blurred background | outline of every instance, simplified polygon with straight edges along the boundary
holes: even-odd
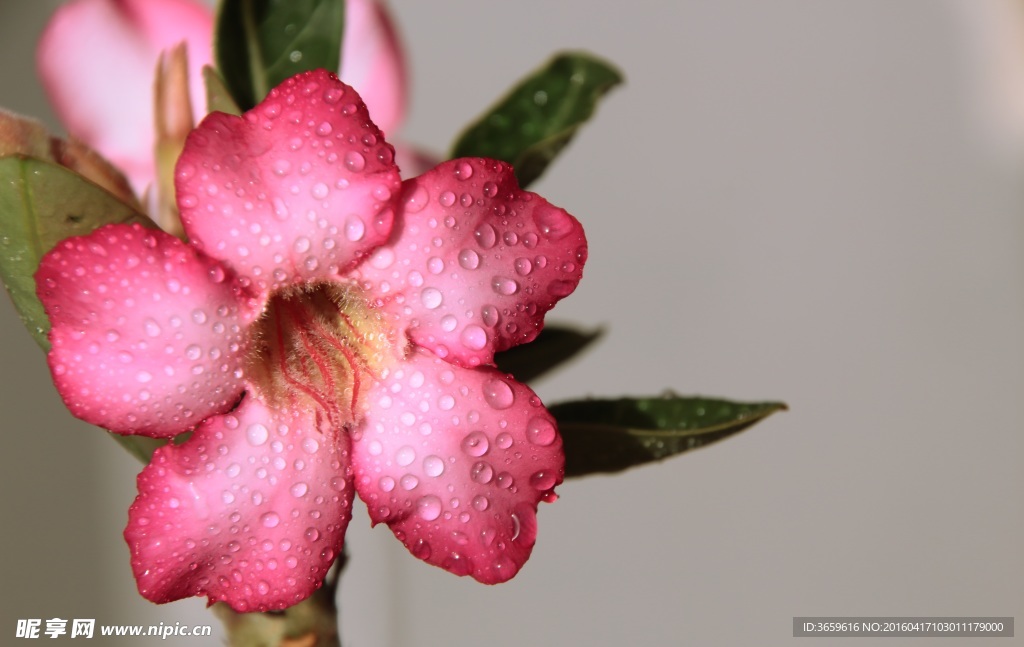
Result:
[[[341,590],[343,644],[347,647],[386,645],[790,645],[793,615],[1024,616],[1024,42],[1024,8],[1001,0],[827,0],[638,0],[620,5],[579,0],[482,3],[392,2],[411,65],[412,103],[401,139],[442,153],[465,124],[556,49],[583,48],[615,62],[628,78],[534,189],[584,222],[591,248],[585,279],[548,319],[608,328],[596,349],[534,387],[547,403],[587,395],[682,393],[789,402],[791,409],[719,445],[619,475],[564,483],[558,503],[541,507],[538,545],[525,569],[512,582],[491,588],[446,574],[409,556],[384,526],[371,530],[360,503],[349,531],[350,562]],[[214,639],[177,639],[182,644],[219,644],[220,626],[197,599],[156,607],[137,596],[122,533],[140,465],[104,435],[69,416],[51,384],[43,357],[5,299],[0,304],[0,476],[2,643],[12,643],[17,618],[96,618],[100,624],[213,624]],[[58,126],[35,77],[31,53],[55,0],[0,3],[0,105]],[[121,638],[109,644],[172,644]]]

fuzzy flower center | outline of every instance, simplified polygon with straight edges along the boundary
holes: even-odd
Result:
[[[393,334],[380,315],[369,308],[358,288],[321,283],[278,290],[272,295],[264,312],[254,329],[253,346],[246,372],[251,382],[271,406],[313,406],[327,415],[332,426],[339,429],[356,421],[360,400],[371,380],[378,379],[393,356]]]

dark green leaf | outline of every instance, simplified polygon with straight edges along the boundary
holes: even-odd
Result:
[[[590,119],[600,98],[623,79],[620,73],[608,63],[584,53],[562,53],[529,75],[464,131],[453,146],[451,157],[487,157],[506,161],[514,167],[520,185],[525,187],[539,177],[549,164],[570,141],[580,126]]]
[[[571,477],[606,472],[616,472],[635,466],[659,460],[715,442],[742,431],[775,412],[788,409],[782,402],[743,403],[700,397],[665,396],[653,398],[632,398],[575,401],[551,405],[550,410],[557,420],[565,444],[566,476]]]
[[[238,106],[243,110],[248,110],[261,101],[271,89],[286,79],[301,72],[321,68],[336,72],[340,67],[340,56],[345,16],[345,0],[222,0],[217,20],[215,42],[215,54],[218,68]]]
[[[34,275],[42,256],[64,238],[88,233],[105,224],[135,222],[148,226],[154,226],[150,220],[103,189],[62,166],[23,156],[0,157],[0,275],[20,316],[37,343],[45,350],[49,345],[46,335],[49,329],[49,322],[36,295]],[[146,461],[156,447],[167,442],[146,437],[111,435],[132,454]]]
[[[520,382],[530,382],[580,353],[603,335],[603,330],[584,331],[548,324],[534,341],[496,354],[495,363],[500,371],[513,374]]]

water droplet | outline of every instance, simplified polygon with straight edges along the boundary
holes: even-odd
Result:
[[[427,476],[434,477],[440,476],[444,470],[444,463],[442,459],[435,455],[431,455],[424,458],[423,465],[424,472]]]
[[[481,311],[481,317],[484,324],[489,327],[493,327],[496,326],[499,320],[499,316],[498,309],[492,305],[485,305]]]
[[[195,361],[199,359],[202,355],[202,349],[197,345],[194,344],[187,347],[185,351],[186,357],[188,359],[191,361]]]
[[[557,432],[555,427],[550,421],[543,417],[538,416],[531,419],[527,426],[527,438],[532,443],[539,446],[547,446],[553,443],[557,436]]]
[[[503,432],[497,436],[496,441],[496,445],[501,449],[508,449],[512,446],[513,442],[513,438],[509,433]]]
[[[313,198],[320,200],[326,198],[329,193],[330,189],[326,184],[322,182],[318,182],[312,186],[311,190],[311,194]]]
[[[567,296],[573,292],[575,288],[575,283],[571,281],[553,281],[548,286],[548,292],[552,295],[561,298]]]
[[[484,484],[490,483],[493,478],[493,468],[487,462],[479,461],[472,466],[470,474],[472,480],[477,483]]]
[[[528,275],[533,270],[533,264],[531,260],[526,258],[521,257],[515,260],[514,266],[517,273],[522,276]]]
[[[296,253],[303,253],[308,252],[311,247],[311,243],[309,239],[305,237],[300,237],[295,240],[293,244],[293,248]]]
[[[273,528],[279,525],[280,521],[280,517],[276,513],[272,512],[267,512],[260,517],[260,521],[263,526],[267,528]]]
[[[492,278],[491,287],[497,293],[504,296],[509,296],[514,294],[518,291],[519,287],[518,283],[514,280],[506,277],[496,276]]]
[[[345,232],[346,238],[352,242],[358,242],[365,236],[365,224],[358,216],[352,215],[346,219]]]
[[[325,136],[330,135],[333,129],[331,124],[325,121],[318,126],[316,130],[317,135],[321,136]]]
[[[446,332],[450,332],[454,331],[457,326],[457,319],[452,315],[445,315],[441,320],[441,325],[442,329]]]
[[[481,495],[477,495],[472,501],[472,507],[476,510],[482,512],[488,509],[490,503],[489,499],[485,496]]]
[[[465,327],[461,333],[460,338],[464,346],[471,350],[481,350],[486,346],[488,339],[487,333],[478,325],[473,324]]]
[[[409,466],[415,459],[415,450],[409,446],[403,446],[396,454],[396,463],[400,466]]]
[[[297,498],[303,497],[308,491],[308,485],[303,482],[297,482],[291,486],[290,491],[293,496]]]
[[[309,454],[313,454],[317,452],[319,447],[319,443],[315,438],[311,437],[306,437],[302,442],[302,446],[303,450]]]
[[[139,371],[136,376],[137,381],[141,383],[147,383],[151,381],[153,377],[149,372],[145,371]]]
[[[431,257],[428,261],[427,265],[428,271],[432,274],[436,275],[441,273],[444,269],[444,262],[441,258],[437,257]]]
[[[438,201],[441,205],[445,207],[451,207],[455,203],[456,197],[454,193],[450,191],[445,191],[440,194]]]
[[[304,536],[308,542],[314,542],[318,540],[320,536],[319,532],[316,528],[312,527],[308,527],[304,532]]]
[[[469,434],[462,440],[461,445],[462,450],[467,454],[473,457],[480,457],[486,454],[489,449],[489,443],[486,435],[481,431],[474,431]]]
[[[458,261],[461,267],[472,270],[477,268],[480,263],[480,257],[478,253],[470,249],[462,249],[458,256]]]
[[[203,310],[199,309],[194,309],[191,315],[192,319],[195,324],[200,325],[204,324],[207,320],[207,315]]]
[[[246,435],[248,442],[253,446],[260,446],[267,442],[269,435],[268,429],[263,425],[259,423],[253,423],[247,428]]]
[[[484,386],[483,392],[485,401],[492,407],[499,410],[508,408],[514,403],[515,397],[512,389],[503,379],[495,378],[488,381]]]
[[[441,305],[443,298],[442,294],[437,288],[425,288],[421,293],[421,303],[428,309],[434,310]]]
[[[344,162],[345,166],[351,171],[356,172],[362,171],[365,167],[365,159],[363,155],[356,151],[348,151],[345,155]]]
[[[417,186],[406,198],[406,210],[411,213],[416,213],[422,210],[426,205],[429,200],[429,195],[425,188],[421,186]]]
[[[532,475],[530,478],[530,485],[535,489],[541,491],[545,491],[549,490],[555,486],[557,479],[553,472],[544,470],[540,470]]]
[[[542,205],[533,212],[533,217],[536,224],[544,236],[555,240],[563,238],[569,234],[573,229],[573,220],[564,210],[548,205]]]
[[[461,161],[456,165],[455,172],[456,177],[462,180],[466,180],[472,177],[473,173],[473,166],[467,161]]]
[[[428,495],[419,499],[417,503],[417,511],[420,517],[427,521],[431,521],[435,520],[440,516],[442,509],[442,503],[440,499],[433,495]]]
[[[497,233],[493,226],[488,223],[482,223],[475,229],[474,236],[481,248],[486,249],[490,249],[495,245],[497,238]]]
[[[404,474],[400,479],[400,484],[403,490],[410,491],[414,489],[418,486],[419,482],[418,478],[412,474]]]
[[[395,482],[393,478],[389,476],[384,476],[379,479],[378,484],[379,488],[384,492],[391,492],[395,486]]]
[[[144,329],[146,334],[151,337],[156,337],[160,335],[162,331],[160,327],[155,320],[151,318],[147,318],[144,322]]]

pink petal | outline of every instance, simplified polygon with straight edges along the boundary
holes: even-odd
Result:
[[[153,79],[159,52],[182,41],[187,42],[194,114],[205,114],[205,97],[200,72],[202,65],[210,63],[213,23],[212,11],[202,3],[183,0],[77,0],[63,5],[55,12],[42,36],[37,49],[37,63],[41,79],[58,115],[71,134],[96,149],[127,174],[137,193],[141,194],[154,175]]]
[[[190,428],[211,414],[223,412],[233,407],[242,391],[241,371],[245,357],[244,329],[253,316],[253,308],[241,301],[241,296],[219,265],[168,234],[134,225],[109,225],[83,237],[64,240],[43,258],[36,276],[38,294],[51,322],[49,362],[57,388],[74,416],[114,431],[160,437],[172,436]]]
[[[393,206],[400,186],[393,150],[370,120],[359,96],[332,74],[319,70],[295,76],[274,89],[263,102],[240,118],[219,113],[210,114],[189,137],[176,169],[176,183],[183,224],[193,242],[212,256],[228,263],[261,291],[297,282],[336,277],[389,237],[393,220]]]
[[[489,368],[467,369],[456,367],[421,349],[366,394],[366,418],[354,437],[352,458],[358,494],[366,503],[373,522],[386,522],[414,556],[460,575],[469,575],[486,584],[510,579],[528,559],[536,538],[536,510],[539,500],[554,500],[553,489],[562,479],[564,464],[561,439],[550,415],[530,388]]]
[[[399,40],[385,2],[378,0],[347,0],[346,5],[346,18],[342,51],[340,78],[358,91],[368,107],[375,123],[387,135],[393,135],[403,117],[406,99],[406,79],[404,59]]]
[[[401,215],[396,224],[397,237],[381,248],[357,270],[367,289],[383,296],[398,323],[410,322],[408,333],[414,342],[451,361],[468,366],[492,363],[494,353],[534,339],[542,328],[544,314],[576,288],[587,254],[587,243],[580,223],[564,210],[553,206],[538,195],[520,190],[509,164],[485,159],[450,160],[422,176],[403,183]]]
[[[258,400],[248,396],[234,413],[207,420],[184,445],[161,447],[138,478],[139,494],[129,512],[129,522],[124,535],[132,550],[132,565],[141,595],[159,604],[191,596],[208,596],[211,603],[222,600],[239,612],[283,609],[306,598],[322,584],[324,576],[342,547],[345,529],[351,516],[352,488],[348,486],[347,437],[326,426],[308,410],[272,410]]]

